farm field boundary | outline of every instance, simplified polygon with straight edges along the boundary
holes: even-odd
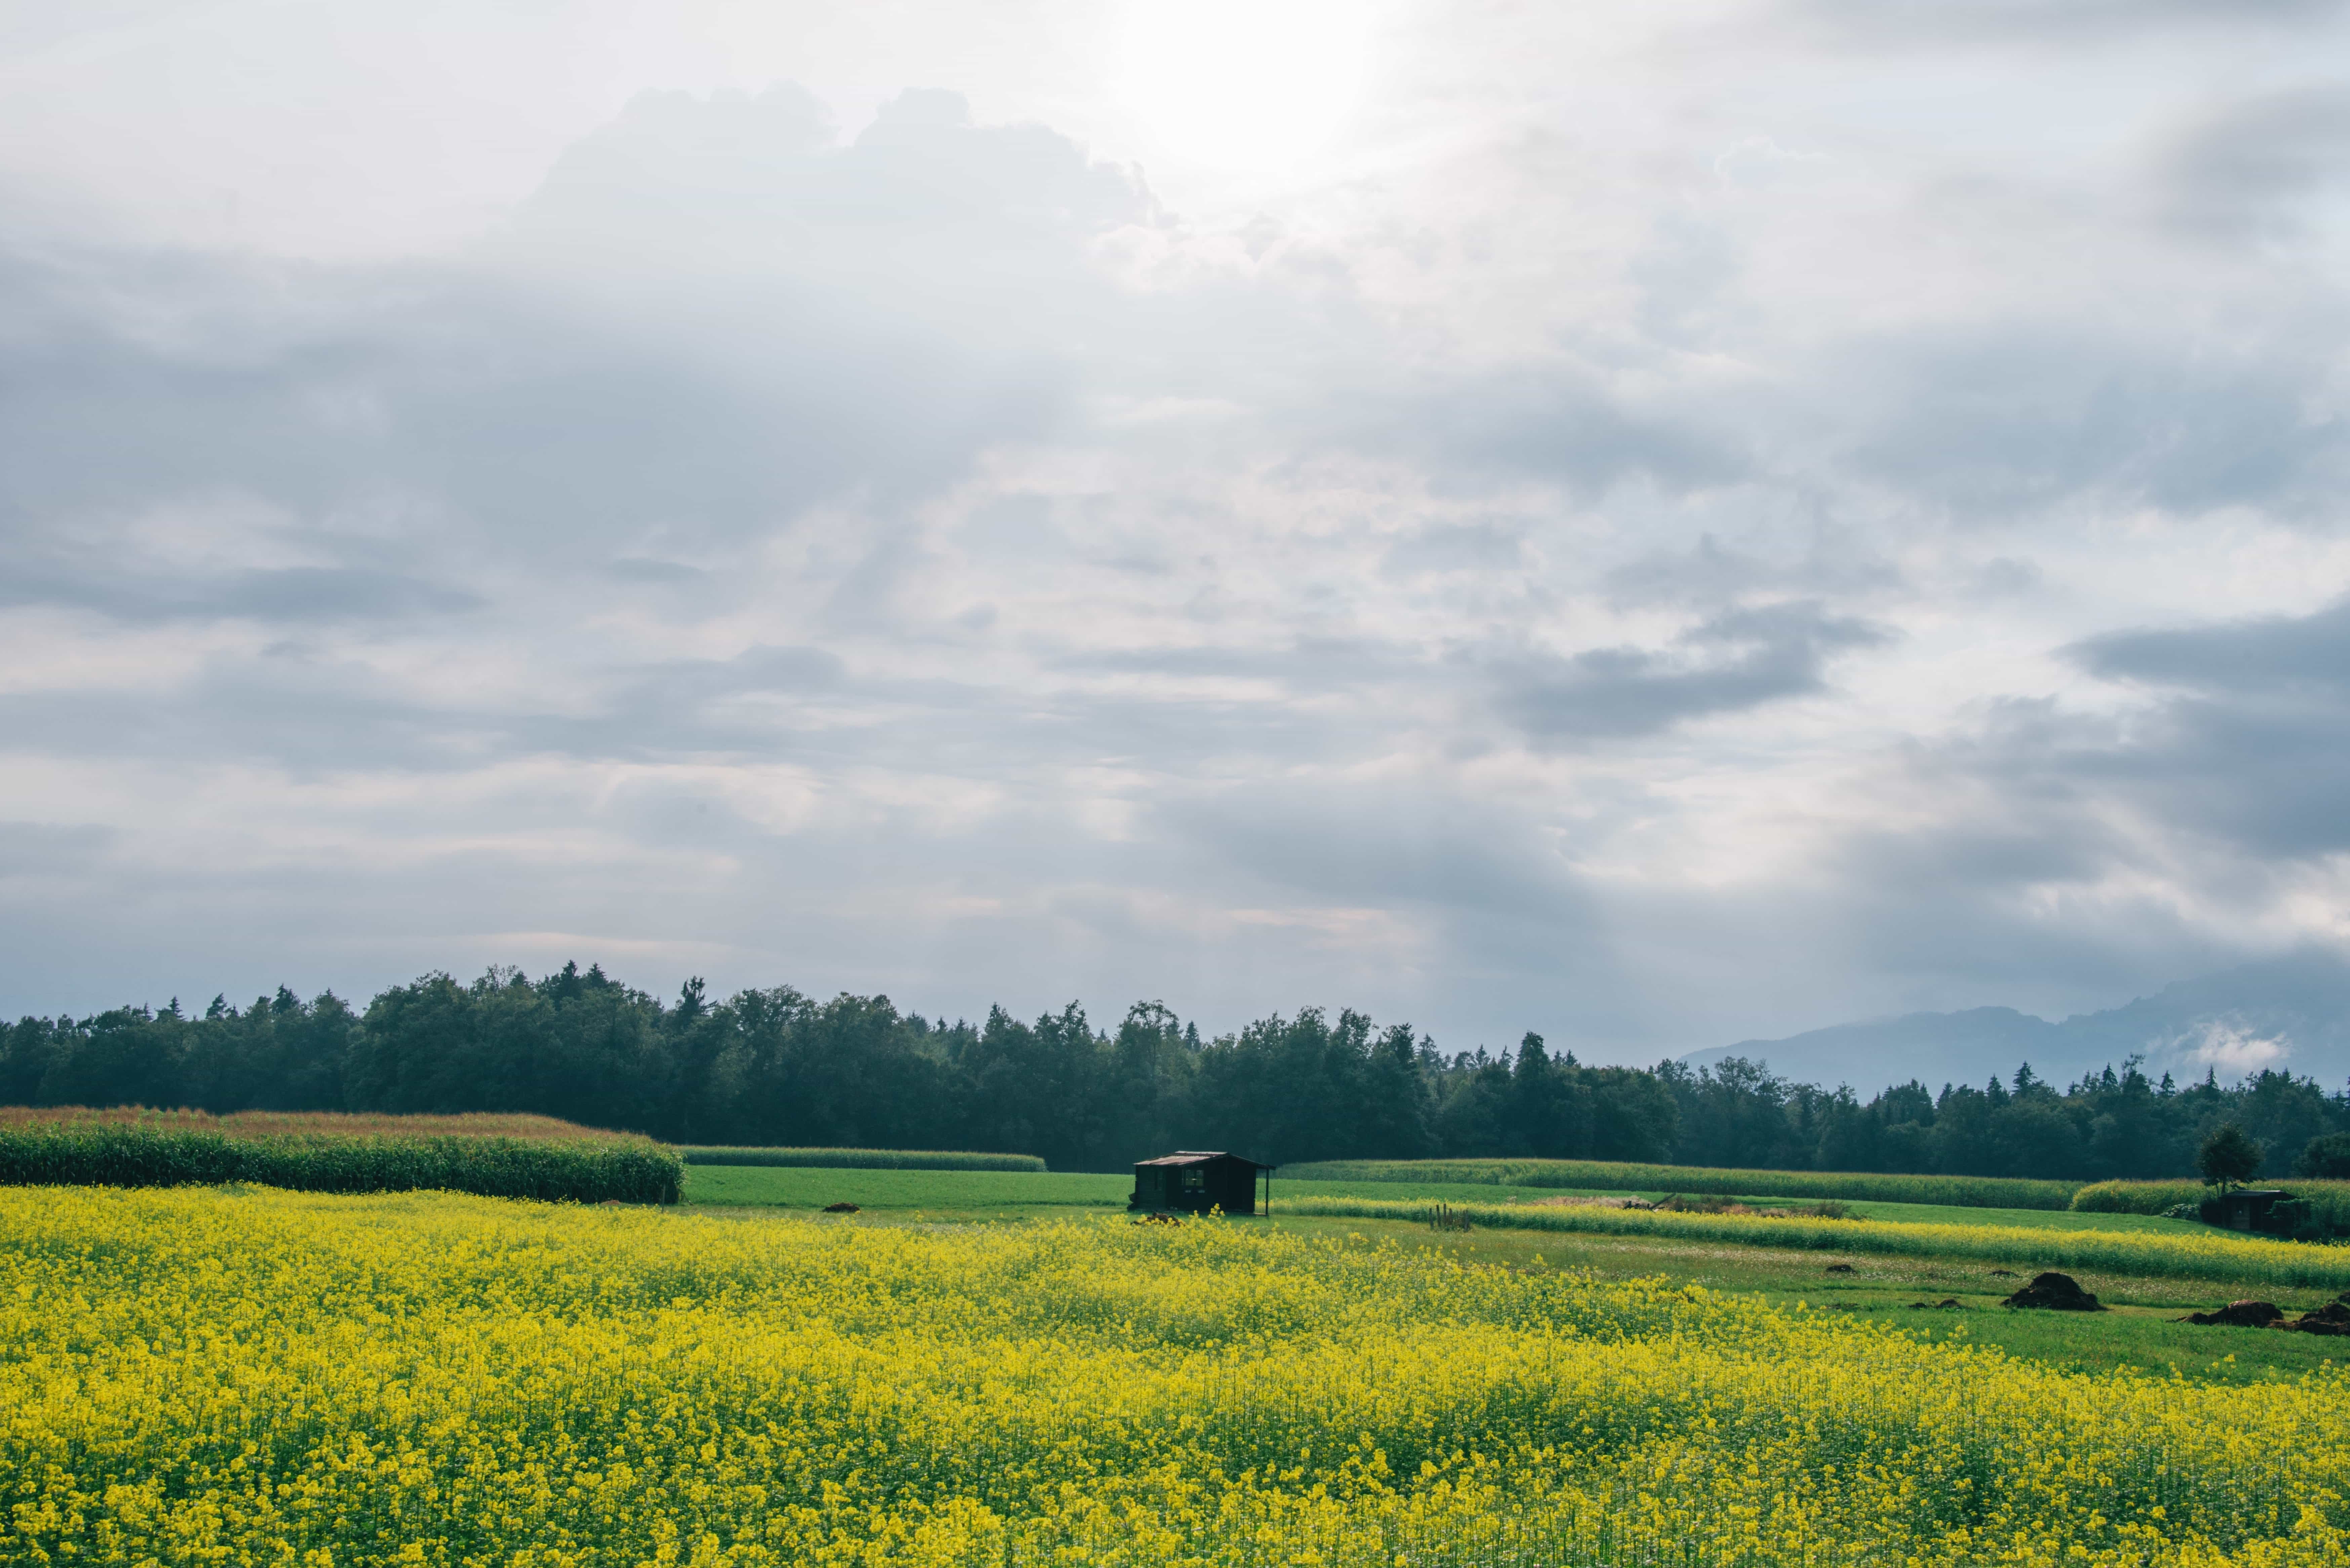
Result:
[[[679,1152],[688,1166],[1044,1172],[1048,1168],[1041,1156],[983,1152],[817,1147],[681,1146]]]
[[[2286,1243],[2225,1234],[2164,1234],[1700,1214],[1600,1208],[1501,1204],[1451,1206],[1451,1212],[1472,1225],[1534,1231],[1677,1238],[1743,1246],[1905,1256],[1960,1258],[2042,1268],[2095,1269],[2138,1275],[2337,1290],[2350,1287],[2350,1247]],[[1433,1204],[1338,1198],[1275,1199],[1275,1214],[1427,1221],[1435,1211]]]
[[[1515,1187],[1809,1199],[1843,1199],[2000,1209],[2064,1210],[2081,1183],[2068,1181],[1913,1174],[1764,1170],[1601,1161],[1532,1159],[1321,1161],[1282,1167],[1281,1176],[1298,1180],[1440,1182]]]
[[[333,1135],[231,1136],[219,1132],[92,1122],[0,1127],[0,1186],[93,1186],[132,1188],[245,1183],[299,1191],[358,1193],[435,1189],[543,1201],[675,1203],[681,1195],[684,1168],[673,1151],[645,1140],[520,1138],[485,1136]]]

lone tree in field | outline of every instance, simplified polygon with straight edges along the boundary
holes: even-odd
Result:
[[[2247,1136],[2235,1122],[2221,1123],[2200,1145],[2197,1163],[2205,1184],[2217,1186],[2222,1193],[2247,1181],[2258,1169],[2264,1153],[2260,1144]]]

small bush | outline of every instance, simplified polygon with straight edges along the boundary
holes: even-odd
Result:
[[[1045,1159],[1033,1155],[951,1151],[899,1150],[828,1147],[687,1147],[679,1150],[686,1166],[713,1166],[1042,1172],[1047,1169]]]
[[[335,1136],[309,1134],[256,1137],[100,1122],[0,1127],[0,1185],[149,1187],[244,1183],[296,1190],[348,1193],[433,1189],[549,1201],[675,1203],[681,1196],[684,1170],[674,1151],[647,1141],[572,1141],[473,1136]]]

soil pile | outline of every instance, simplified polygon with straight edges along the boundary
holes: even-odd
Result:
[[[2002,1304],[2010,1307],[2045,1310],[2097,1312],[2107,1310],[2100,1304],[2095,1295],[2085,1291],[2069,1276],[2060,1272],[2047,1272],[2035,1275],[2030,1282],[2004,1300]]]
[[[825,1206],[824,1211],[829,1213],[853,1213],[860,1211],[858,1205],[843,1201],[832,1203]]]
[[[2298,1319],[2278,1322],[2273,1325],[2279,1329],[2329,1335],[2350,1337],[2350,1293],[2345,1293],[2334,1301],[2304,1314]]]
[[[2284,1315],[2277,1306],[2269,1302],[2254,1300],[2237,1300],[2214,1312],[2191,1314],[2178,1321],[2205,1326],[2265,1327],[2282,1319]]]

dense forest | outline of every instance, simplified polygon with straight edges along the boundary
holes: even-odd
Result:
[[[538,980],[500,968],[466,985],[438,972],[381,992],[360,1012],[329,992],[307,1002],[284,988],[242,1010],[217,997],[200,1017],[172,1004],[0,1025],[0,1103],[403,1112],[534,1111],[681,1142],[942,1147],[1037,1153],[1059,1169],[1111,1169],[1171,1147],[1228,1147],[1283,1164],[1320,1158],[1514,1156],[1660,1160],[1705,1165],[2094,1179],[2192,1174],[2199,1140],[2223,1121],[2236,1121],[2265,1147],[2265,1174],[2282,1174],[2310,1138],[2350,1129],[2350,1096],[2278,1072],[2234,1084],[2151,1082],[2131,1060],[2064,1087],[2036,1080],[2029,1066],[1980,1086],[1900,1084],[1863,1101],[1849,1089],[1792,1084],[1737,1057],[1707,1068],[1587,1066],[1529,1033],[1515,1050],[1447,1054],[1407,1024],[1379,1028],[1361,1013],[1308,1009],[1209,1040],[1158,1002],[1136,1003],[1112,1033],[1096,1029],[1077,1005],[1024,1023],[995,1008],[981,1024],[901,1014],[885,996],[816,1001],[785,986],[712,1001],[696,980],[671,1003],[569,963]]]

